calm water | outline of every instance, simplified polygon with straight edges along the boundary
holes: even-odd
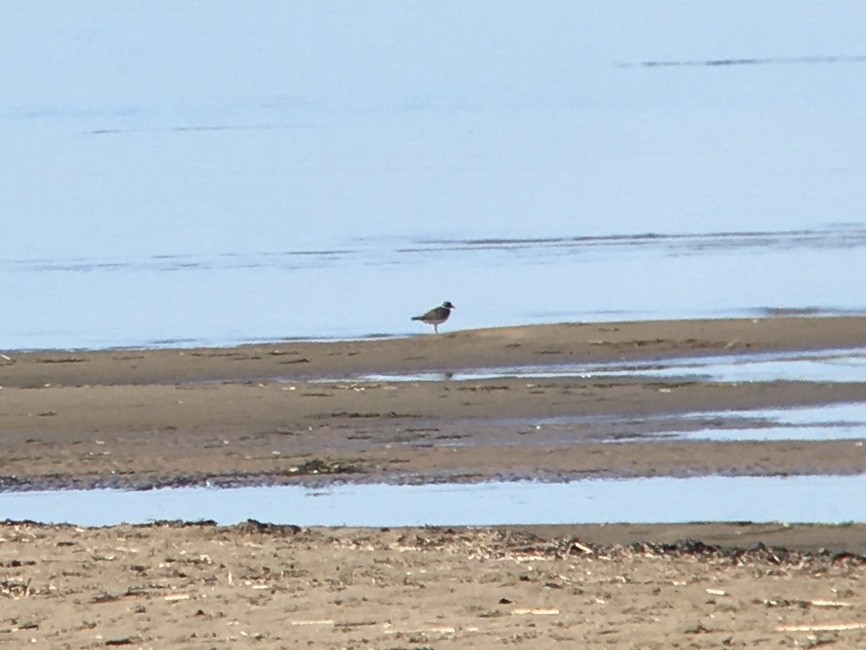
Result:
[[[614,481],[591,480],[568,483],[485,483],[469,485],[347,485],[315,490],[299,487],[272,487],[227,489],[187,488],[133,492],[112,490],[0,493],[0,520],[6,519],[99,526],[169,519],[195,520],[212,519],[221,524],[234,524],[252,518],[266,522],[307,526],[393,526],[594,523],[682,523],[703,521],[804,522],[823,523],[866,522],[866,504],[861,497],[866,487],[865,476],[746,477],[734,478],[712,476],[692,479],[655,478]]]
[[[448,299],[459,307],[445,329],[559,321],[757,315],[783,310],[835,313],[866,313],[866,298],[857,279],[866,275],[866,119],[866,49],[862,37],[866,5],[856,0],[841,2],[595,3],[556,1],[514,6],[493,2],[253,3],[214,1],[126,3],[7,0],[0,5],[0,226],[0,289],[4,301],[3,349],[236,343],[290,337],[339,338],[426,332],[411,316]]]
[[[526,444],[534,444],[533,430],[543,433],[543,441],[535,444],[565,443],[578,444],[586,442],[627,442],[675,439],[725,441],[812,441],[853,440],[852,451],[859,454],[866,438],[866,403],[857,402],[794,408],[770,408],[692,413],[646,417],[629,417],[620,415],[563,417],[527,419],[518,421],[526,425]]]
[[[840,350],[790,351],[699,357],[668,358],[658,360],[594,363],[554,364],[539,366],[520,366],[476,368],[452,372],[427,372],[361,375],[341,378],[332,377],[315,380],[321,382],[347,381],[378,382],[471,381],[512,377],[535,379],[558,377],[600,378],[605,377],[642,377],[730,383],[792,381],[827,382],[866,382],[866,348],[853,348]],[[295,381],[278,376],[277,380]]]

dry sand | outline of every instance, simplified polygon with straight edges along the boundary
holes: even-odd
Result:
[[[863,473],[866,467],[863,441],[749,443],[649,442],[653,418],[697,411],[824,404],[866,400],[866,384],[793,382],[741,384],[630,378],[491,379],[454,382],[447,373],[476,368],[586,363],[866,346],[866,319],[850,317],[566,325],[494,329],[397,340],[327,343],[295,342],[224,349],[9,353],[0,370],[0,484],[8,489],[105,485],[135,487],[204,483],[290,483],[327,480],[414,481],[700,474]],[[629,526],[489,529],[307,530],[251,524],[235,527],[161,525],[91,529],[8,523],[0,526],[0,647],[241,647],[466,648],[521,644],[525,647],[866,647],[866,601],[862,526]],[[627,421],[632,442],[598,443],[599,425],[588,414],[609,422]],[[441,372],[439,381],[358,381],[358,375]],[[536,420],[575,418],[568,427],[535,427]],[[702,541],[668,546],[687,537]]]
[[[528,648],[725,648],[866,647],[866,605],[863,557],[844,553],[818,553],[755,547],[749,551],[712,547],[696,542],[599,546],[592,544],[593,528],[557,531],[404,529],[385,530],[297,529],[249,524],[232,527],[161,525],[91,529],[10,524],[0,528],[0,647],[97,648],[116,646],[139,648],[491,648],[515,645]],[[692,526],[659,529],[615,527],[611,535],[622,539],[690,536],[742,545],[761,538],[797,541],[798,535],[814,533],[809,528]],[[851,537],[863,540],[865,529],[850,526]]]

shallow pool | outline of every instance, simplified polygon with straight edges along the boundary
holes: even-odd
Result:
[[[500,379],[508,377],[534,378],[578,377],[588,379],[603,377],[648,377],[684,379],[730,383],[788,381],[831,382],[866,382],[866,348],[837,350],[791,351],[713,356],[689,357],[639,361],[494,367],[452,372],[432,371],[412,373],[371,374],[355,377],[354,381],[375,382],[414,382],[450,380],[457,381]],[[332,378],[320,381],[350,381]]]
[[[227,525],[250,519],[280,524],[383,527],[433,525],[475,525],[613,523],[679,523],[703,521],[802,522],[825,523],[866,522],[866,475],[845,476],[648,478],[623,480],[591,480],[566,483],[500,482],[408,486],[387,484],[343,485],[315,489],[293,486],[231,488],[184,488],[143,491],[100,490],[0,493],[0,519],[101,526],[123,523],[144,523],[155,520],[212,520]]]

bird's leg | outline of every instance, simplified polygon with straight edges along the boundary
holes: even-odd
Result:
[[[434,324],[434,333],[437,334],[438,334],[438,324]]]

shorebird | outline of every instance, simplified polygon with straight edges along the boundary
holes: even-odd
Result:
[[[443,323],[449,318],[451,310],[455,308],[453,304],[449,301],[445,301],[441,306],[432,309],[422,315],[413,317],[411,319],[421,321],[427,324],[433,325],[435,334],[438,334],[438,325]]]

